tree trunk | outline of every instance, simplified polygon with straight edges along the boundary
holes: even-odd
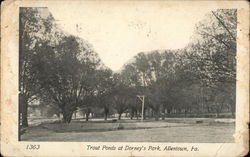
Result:
[[[235,118],[235,104],[233,104],[232,103],[231,108],[232,117]]]
[[[216,118],[220,117],[219,116],[219,112],[216,112]]]
[[[23,104],[23,109],[24,109],[21,115],[22,115],[22,126],[24,127],[28,127],[28,104],[26,103]]]
[[[139,119],[138,115],[138,111],[136,110],[135,112],[137,120],[138,119]]]
[[[76,110],[74,113],[74,119],[76,119]]]
[[[159,119],[159,109],[156,109],[155,112],[155,120],[158,121]]]
[[[134,116],[134,109],[131,109],[130,119],[132,120]]]
[[[109,111],[108,108],[105,107],[104,110],[104,120],[106,121],[107,120]]]
[[[232,112],[232,117],[235,118],[235,111]]]
[[[122,113],[119,113],[118,120],[121,120],[121,117]]]
[[[181,108],[178,108],[177,111],[178,113],[176,114],[182,114]]]
[[[171,108],[167,108],[167,115],[170,115],[171,113],[172,108],[171,110]]]
[[[107,118],[107,113],[105,111],[104,115],[104,119],[106,122]]]
[[[89,119],[89,113],[90,115],[89,111],[87,114],[86,112],[86,119],[84,120],[88,121]]]
[[[219,112],[220,114],[218,107],[216,109],[216,118],[220,117],[219,116]]]
[[[165,120],[165,107],[163,107],[162,112],[162,120]]]
[[[87,108],[86,115],[86,119],[84,120],[88,121],[89,120],[89,116],[91,111],[90,112],[90,108]]]
[[[154,112],[152,108],[151,109],[151,118],[154,117]]]
[[[184,117],[187,117],[187,113],[188,109],[184,109]]]
[[[143,114],[143,120],[147,119],[146,118],[146,109],[144,107]]]
[[[44,108],[43,107],[39,107],[40,109],[40,115],[43,116],[44,116]]]
[[[220,114],[222,111],[222,109],[223,105],[221,104],[215,104],[217,105],[216,108],[216,117],[218,118]]]
[[[63,112],[63,123],[70,123],[72,119],[73,112],[72,111],[70,112]]]
[[[28,127],[28,101],[23,94],[20,94],[19,97],[19,104],[20,108],[19,111],[19,115],[21,119],[21,127]]]

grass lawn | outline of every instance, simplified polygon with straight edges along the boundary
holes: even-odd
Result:
[[[148,121],[144,122],[132,121],[125,121],[113,123],[109,122],[104,123],[102,122],[73,122],[70,124],[50,124],[50,123],[32,127],[29,127],[27,131],[22,135],[21,140],[24,141],[60,141],[83,142],[189,142],[193,143],[200,142],[200,143],[209,142],[215,143],[234,142],[233,136],[234,132],[234,123],[224,123],[212,122],[209,119],[205,120],[204,118],[204,123],[198,124],[194,123],[194,119],[189,119],[180,123],[175,121],[167,122],[170,120],[166,119],[165,121]]]

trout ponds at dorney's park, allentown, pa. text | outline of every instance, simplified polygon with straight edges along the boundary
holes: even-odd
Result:
[[[199,151],[199,148],[195,146],[191,146],[187,147],[183,146],[176,146],[164,145],[158,146],[160,145],[148,146],[142,146],[144,145],[138,146],[120,145],[121,146],[109,145],[86,145],[86,149],[89,151],[116,151],[114,150],[123,151],[139,151],[137,152],[144,151]]]

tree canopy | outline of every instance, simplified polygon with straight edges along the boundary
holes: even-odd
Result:
[[[115,73],[103,64],[97,53],[87,41],[78,37],[66,33],[56,24],[55,20],[47,8],[20,8],[20,56],[19,69],[20,105],[22,117],[22,125],[28,126],[27,115],[28,105],[35,101],[47,102],[62,114],[64,123],[70,123],[74,112],[80,109],[86,114],[87,121],[90,113],[97,114],[102,112],[106,121],[110,113],[115,112],[119,114],[118,120],[124,112],[129,113],[132,118],[142,112],[140,103],[136,95],[145,95],[145,108],[149,115],[150,111],[157,121],[161,115],[164,120],[165,115],[169,115],[174,113],[187,114],[216,113],[217,117],[224,110],[229,109],[234,117],[235,107],[236,63],[236,42],[237,10],[231,9],[221,9],[208,13],[204,19],[198,23],[190,42],[187,46],[181,49],[171,50],[154,50],[150,52],[140,52],[127,63],[123,67],[119,73]]]

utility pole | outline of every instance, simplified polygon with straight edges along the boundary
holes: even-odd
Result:
[[[142,102],[142,114],[141,121],[143,121],[144,117],[144,108],[145,96],[143,95],[137,95],[137,96]]]

